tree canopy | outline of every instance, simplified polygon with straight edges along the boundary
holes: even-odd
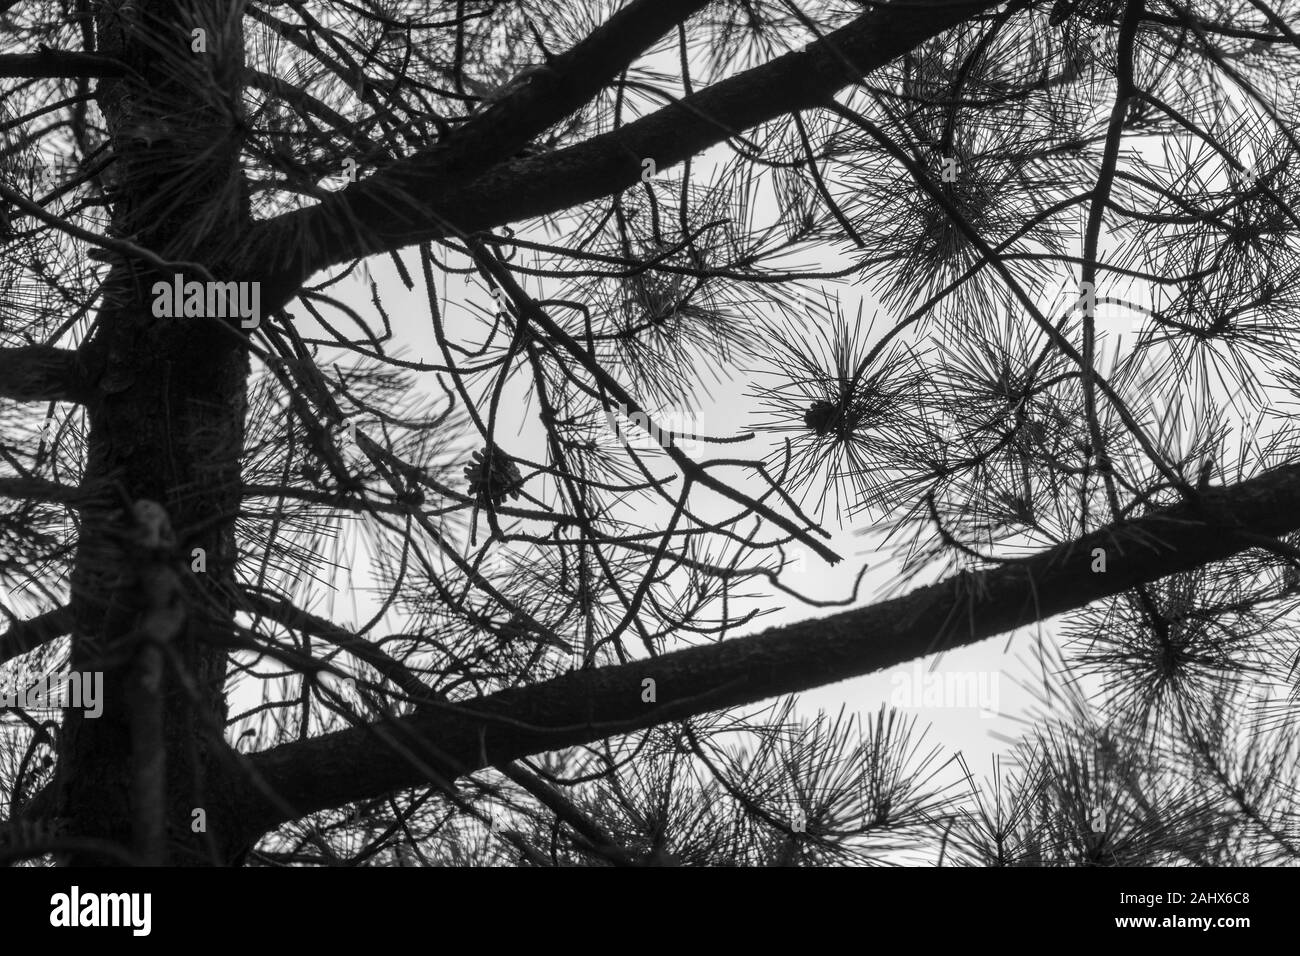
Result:
[[[0,656],[11,688],[76,674],[81,703],[10,694],[0,749],[4,859],[98,865],[821,864],[898,862],[985,865],[1279,864],[1296,857],[1300,449],[1293,426],[1300,310],[1297,5],[1289,0],[890,0],[70,0],[0,3],[0,588]],[[1034,626],[1040,703],[1010,763],[988,779],[923,740],[917,718],[873,701],[866,716],[799,718],[791,695]],[[874,557],[839,601],[813,599],[792,567],[835,568],[841,530],[865,530]],[[806,605],[805,619],[764,627],[767,610]]]

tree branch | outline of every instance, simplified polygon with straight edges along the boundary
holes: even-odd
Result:
[[[0,397],[22,401],[64,401],[85,404],[94,396],[96,389],[80,356],[76,351],[36,345],[16,348],[0,348]]]
[[[383,724],[384,735],[434,743],[455,762],[437,769],[451,778],[536,753],[576,745],[720,709],[744,705],[869,673],[939,651],[962,646],[1077,608],[1104,597],[1259,546],[1259,535],[1272,537],[1300,530],[1300,465],[1289,465],[1232,486],[1204,490],[1199,499],[1120,523],[1017,562],[973,574],[966,573],[871,606],[767,630],[757,635],[679,651],[656,658],[570,674],[528,687],[506,690],[462,704],[432,704],[422,712]],[[261,775],[286,802],[303,814],[423,784],[424,773],[391,749],[376,745],[375,730],[362,726],[276,747],[250,758]],[[287,819],[281,811],[250,789],[245,816],[250,840]],[[642,702],[644,680],[654,679],[658,703]],[[1107,555],[1107,571],[1092,572],[1095,548]]]
[[[552,811],[559,820],[569,825],[575,833],[589,844],[593,852],[611,861],[616,865],[625,866],[633,863],[633,856],[621,847],[618,842],[572,803],[557,789],[519,763],[509,763],[496,768],[503,774]]]
[[[708,4],[709,0],[633,0],[569,51],[554,58],[464,126],[456,130],[448,140],[412,157],[403,167],[386,171],[394,177],[413,177],[415,182],[426,187],[437,179],[477,175],[483,169],[515,154],[535,137],[585,105],[660,38]]]
[[[244,70],[244,78],[249,86],[281,99],[301,112],[315,117],[325,123],[337,133],[352,142],[356,148],[373,152],[376,148],[357,130],[356,125],[321,101],[300,88],[269,74],[249,68]]]
[[[46,210],[40,205],[4,185],[0,185],[0,197],[41,221],[67,234],[98,247],[105,248],[126,258],[139,258],[165,274],[176,271],[191,272],[209,282],[215,278],[204,264],[183,260],[171,261],[163,259],[151,250],[137,245],[127,240],[97,234]]]
[[[73,622],[70,610],[65,606],[39,615],[24,621],[15,622],[0,635],[0,664],[24,654],[71,632]]]
[[[355,635],[335,623],[304,610],[283,599],[243,588],[240,593],[245,610],[261,615],[290,629],[302,631],[327,641],[372,667],[416,702],[437,696],[435,691],[422,681],[401,662],[393,658],[378,645]]]
[[[40,478],[0,476],[0,497],[21,500],[35,500],[47,503],[62,504],[77,506],[86,502],[89,497],[81,487],[66,485]]]
[[[626,189],[641,179],[643,158],[653,158],[660,169],[679,163],[736,133],[789,113],[818,107],[841,88],[949,28],[999,4],[985,0],[907,0],[873,8],[825,38],[711,86],[617,130],[540,157],[508,163],[498,162],[528,141],[506,132],[453,137],[447,147],[437,147],[371,176],[309,208],[285,214],[256,227],[239,271],[263,276],[263,300],[283,305],[312,274],[335,264],[448,235],[447,222],[468,233],[560,210]],[[556,95],[553,101],[534,83],[499,105],[505,126],[519,133],[537,131],[581,105],[576,95]],[[523,123],[515,117],[530,105],[539,111],[536,123]],[[572,89],[593,95],[601,86],[593,80]],[[484,121],[498,114],[496,107],[483,115]]]
[[[125,76],[128,72],[126,65],[114,58],[101,55],[46,49],[33,54],[16,54],[0,55],[0,77],[43,78],[100,78]]]

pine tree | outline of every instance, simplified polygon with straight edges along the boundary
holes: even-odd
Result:
[[[1297,380],[1298,3],[983,0],[559,0],[68,0],[0,2],[0,436],[0,657],[6,689],[62,673],[102,675],[102,708],[5,703],[2,859],[87,865],[838,865],[1196,865],[1292,863],[1300,851],[1296,824],[1300,455],[1292,419]],[[894,707],[801,718],[797,693],[1048,622],[1036,647],[1040,702],[1014,752],[987,777]],[[801,591],[794,553],[825,569],[845,559],[829,542],[844,528],[870,529],[878,575],[834,613]],[[747,387],[751,421],[707,415],[713,388]],[[764,612],[800,599],[806,619],[762,628]]]

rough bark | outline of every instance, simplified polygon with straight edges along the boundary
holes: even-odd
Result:
[[[182,864],[228,863],[235,849],[228,839],[231,794],[216,766],[224,756],[226,638],[232,621],[231,592],[248,361],[238,333],[218,320],[154,318],[150,288],[160,276],[130,263],[116,265],[93,338],[82,351],[109,384],[87,405],[89,428],[85,482],[115,489],[115,505],[85,507],[72,581],[73,669],[105,671],[103,715],[95,720],[67,711],[57,781],[57,811],[71,836],[107,840],[132,849],[140,862]],[[136,172],[114,208],[114,229],[157,251],[181,249],[219,269],[205,253],[225,246],[229,235],[248,225],[243,209],[212,217],[212,199],[239,177],[237,139],[231,134],[226,148],[187,157],[186,193],[166,214],[158,214],[157,196],[179,188],[166,180],[173,166],[146,155],[153,145],[132,133],[141,123],[157,121],[194,96],[185,120],[191,129],[209,127],[206,146],[223,133],[222,121],[201,98],[169,77],[143,39],[147,30],[155,43],[167,32],[188,53],[189,23],[238,25],[242,4],[195,3],[192,18],[170,0],[135,4],[105,3],[96,20],[100,47],[137,69],[145,81],[107,80],[96,91],[122,165]],[[185,622],[163,647],[151,621],[159,563],[170,568],[182,584]],[[163,505],[176,535],[174,544],[141,543],[129,509],[142,499]],[[210,43],[208,56],[229,57],[229,70],[242,70],[242,36]],[[157,799],[166,804],[165,833],[143,825],[141,801]],[[189,556],[196,547],[207,551],[207,574],[189,574]],[[191,832],[193,809],[205,809],[209,834]],[[152,693],[145,683],[162,658],[162,685]],[[71,864],[113,863],[92,854],[72,854]],[[209,216],[211,236],[193,234],[198,214]],[[133,8],[139,22],[118,16]]]

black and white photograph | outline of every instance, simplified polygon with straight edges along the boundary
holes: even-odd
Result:
[[[1110,875],[1074,907],[1104,939],[1165,927],[1230,939],[1263,927],[1249,881],[1300,861],[1300,1],[1273,0],[0,0],[0,852],[11,888],[48,886],[21,908],[24,924],[132,940],[186,914],[158,894],[211,880],[250,899],[307,885],[302,869],[376,871],[412,919],[446,877],[398,870],[711,868],[710,886],[791,886],[775,869],[814,868],[892,908],[891,880],[958,880],[994,901],[1011,885],[1046,894],[1080,871]]]

